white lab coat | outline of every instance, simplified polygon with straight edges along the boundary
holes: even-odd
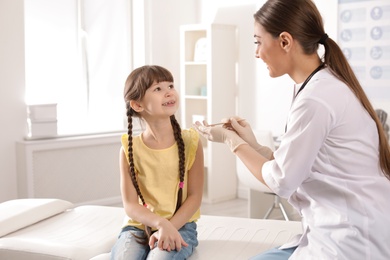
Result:
[[[384,176],[379,167],[378,136],[375,123],[348,87],[332,75],[328,69],[323,69],[314,75],[304,89],[298,95],[293,102],[289,113],[286,132],[283,136],[279,148],[274,154],[275,159],[264,164],[262,171],[265,182],[279,196],[286,198],[301,214],[304,233],[295,243],[298,247],[290,259],[390,259],[390,181]]]

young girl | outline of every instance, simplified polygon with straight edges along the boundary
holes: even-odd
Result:
[[[174,115],[179,105],[179,97],[174,87],[173,77],[169,71],[159,66],[144,66],[134,70],[128,77],[125,84],[124,97],[126,103],[128,123],[128,134],[122,135],[122,146],[120,150],[120,163],[121,191],[124,208],[128,218],[111,253],[111,259],[187,259],[198,244],[196,226],[196,222],[200,215],[200,210],[203,188],[204,172],[203,151],[198,133],[192,129],[182,131]],[[139,136],[132,136],[132,123],[133,117],[141,118],[147,127]]]
[[[287,74],[295,81],[294,98],[289,112],[287,126],[279,147],[274,153],[269,149],[257,143],[249,124],[236,118],[229,119],[234,132],[222,127],[213,127],[197,123],[198,130],[210,140],[218,142],[225,142],[244,163],[257,179],[266,185],[276,194],[287,199],[302,216],[303,234],[297,240],[254,257],[255,259],[390,259],[390,231],[388,227],[390,211],[390,148],[381,124],[372,106],[338,45],[325,33],[321,16],[312,0],[269,0],[255,13],[254,33],[256,48],[255,56],[266,62],[270,77],[277,77]],[[319,57],[317,50],[320,44],[325,48],[324,58]]]

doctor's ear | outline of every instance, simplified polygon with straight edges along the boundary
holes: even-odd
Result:
[[[139,102],[134,100],[131,100],[130,102],[130,106],[134,111],[139,112],[143,111],[143,108]]]
[[[290,33],[286,32],[282,32],[279,36],[280,41],[280,45],[284,50],[289,51],[291,47],[293,40],[293,39]]]

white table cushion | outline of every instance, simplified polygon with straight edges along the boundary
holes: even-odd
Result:
[[[114,244],[121,228],[125,214],[123,208],[102,206],[79,206],[25,228],[0,238],[0,259],[25,260],[23,259],[36,260],[62,260],[66,259],[79,260],[87,260],[97,255],[109,252]]]
[[[67,201],[58,199],[18,199],[4,202],[0,204],[0,238],[10,233],[55,215],[63,212],[68,209],[73,208],[73,204]]]
[[[70,202],[54,199],[27,199],[6,202],[0,204],[0,216],[1,230],[4,235],[0,239],[0,259],[25,260],[82,260],[91,259],[98,260],[109,259],[109,253],[116,240],[124,219],[125,213],[123,208],[100,206],[81,206],[74,208]],[[288,242],[302,230],[300,222],[290,221],[240,218],[202,215],[198,223],[198,233],[199,245],[189,259],[193,260],[216,259],[247,259],[266,250]]]

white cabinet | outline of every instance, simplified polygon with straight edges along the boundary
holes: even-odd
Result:
[[[236,70],[237,58],[236,27],[231,25],[217,24],[210,24],[206,25],[198,24],[196,25],[183,25],[180,29],[181,53],[180,72],[181,80],[180,84],[181,106],[181,127],[186,128],[191,127],[194,121],[201,121],[203,117],[210,123],[218,123],[222,119],[236,114]],[[225,144],[209,142],[201,136],[203,142],[205,157],[205,184],[203,201],[211,203],[235,198],[237,194],[237,185],[235,157]]]

